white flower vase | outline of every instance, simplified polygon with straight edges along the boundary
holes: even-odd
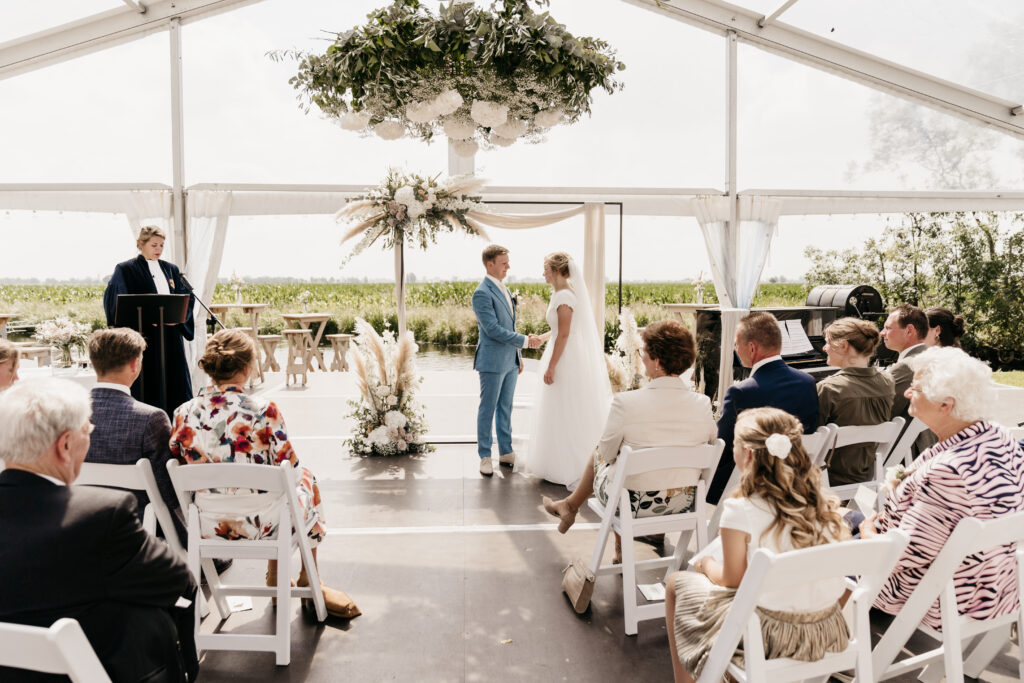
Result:
[[[237,304],[241,304],[242,302],[242,294],[240,289],[236,288],[235,291],[235,303]]]

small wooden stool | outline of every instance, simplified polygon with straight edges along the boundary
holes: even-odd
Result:
[[[331,344],[334,354],[330,368],[330,371],[347,371],[348,367],[346,355],[349,349],[349,344],[354,335],[348,334],[333,334],[326,335]]]
[[[268,372],[272,371],[277,372],[281,370],[279,363],[276,360],[275,354],[278,343],[282,341],[284,337],[281,335],[257,335],[264,353],[264,358],[262,362],[261,368],[264,372]]]
[[[313,337],[310,329],[289,329],[282,332],[288,344],[288,357],[286,367],[286,385],[290,383],[291,377],[296,379],[301,373],[303,386],[307,385],[307,373],[312,351]]]

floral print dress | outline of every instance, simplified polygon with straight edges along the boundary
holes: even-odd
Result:
[[[211,387],[204,388],[197,397],[178,407],[175,412],[170,444],[171,453],[185,464],[222,463],[264,464],[275,466],[286,461],[297,469],[297,496],[306,524],[311,524],[308,535],[314,547],[327,535],[322,501],[316,480],[311,471],[301,465],[288,439],[284,422],[274,402],[246,394],[239,386]],[[195,501],[200,510],[200,528],[203,537],[256,540],[275,537],[278,529],[281,499],[273,494],[241,488],[197,492]]]

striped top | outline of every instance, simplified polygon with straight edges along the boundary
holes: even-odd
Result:
[[[896,615],[927,571],[960,520],[969,517],[986,520],[1024,510],[1024,452],[1002,427],[981,420],[924,452],[910,467],[906,477],[890,497],[879,519],[882,532],[898,527],[910,534],[910,542],[875,602],[875,608]],[[1003,546],[969,556],[954,574],[954,582],[960,614],[977,619],[987,619],[1009,613],[1017,608],[1015,560],[1013,546]],[[934,629],[942,626],[937,599],[922,622]]]

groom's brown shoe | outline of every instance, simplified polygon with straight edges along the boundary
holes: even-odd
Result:
[[[512,467],[515,463],[515,458],[516,456],[514,452],[510,452],[512,453],[504,454],[499,456],[499,465]]]

